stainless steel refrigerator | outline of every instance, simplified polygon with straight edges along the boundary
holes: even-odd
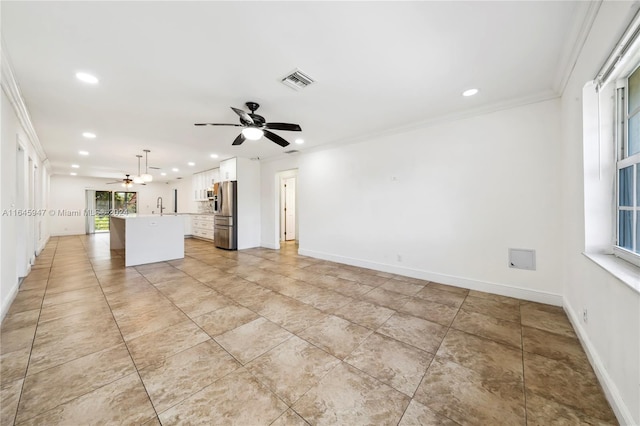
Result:
[[[237,250],[237,181],[226,181],[219,184],[217,189],[216,198],[214,202],[214,240],[216,247],[231,250]]]

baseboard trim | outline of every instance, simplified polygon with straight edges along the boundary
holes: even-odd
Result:
[[[57,233],[51,234],[51,237],[55,237],[72,236],[76,236],[91,235],[89,234],[84,233],[68,232],[64,232],[62,233]]]
[[[316,258],[376,270],[419,279],[436,282],[453,286],[531,301],[558,306],[563,306],[563,299],[561,295],[557,294],[510,286],[502,284],[483,281],[422,270],[403,267],[341,256],[300,248],[298,254]]]
[[[622,425],[632,425],[636,424],[631,413],[622,398],[614,382],[609,375],[596,350],[590,340],[586,332],[581,326],[580,318],[568,303],[564,303],[563,307],[579,339],[593,369],[602,387],[606,397],[614,412],[618,421]]]
[[[276,247],[276,244],[261,242],[261,244],[260,246],[265,248],[277,250],[280,249],[279,243]]]
[[[20,279],[14,285],[10,292],[8,296],[3,302],[0,308],[0,322],[2,322],[7,314],[10,307],[18,293],[20,285]]]

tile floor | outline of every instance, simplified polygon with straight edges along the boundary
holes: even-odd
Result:
[[[483,425],[616,424],[616,420],[566,316],[559,308],[298,256],[294,245],[287,245],[280,251],[257,249],[231,252],[215,249],[211,243],[187,239],[185,259],[126,268],[120,253],[109,250],[108,235],[52,238],[27,277],[1,326],[1,424],[65,425],[120,424],[349,425],[430,425],[479,424]]]

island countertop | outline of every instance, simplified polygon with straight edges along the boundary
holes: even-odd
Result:
[[[184,258],[184,220],[181,216],[172,214],[164,215],[146,215],[133,214],[129,215],[115,215],[110,217],[110,248],[115,250],[124,249],[125,253],[125,266],[132,266],[169,260]]]

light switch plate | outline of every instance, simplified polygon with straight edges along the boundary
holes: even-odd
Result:
[[[509,267],[512,268],[528,270],[536,270],[536,255],[535,250],[527,249],[517,249],[509,248]]]

